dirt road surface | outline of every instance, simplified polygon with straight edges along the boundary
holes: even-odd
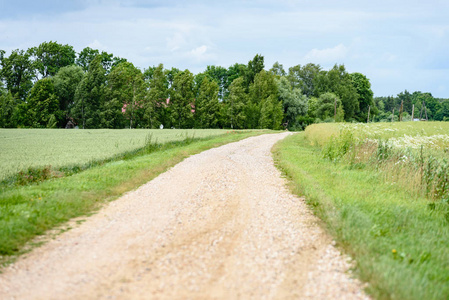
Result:
[[[6,268],[0,276],[0,299],[368,299],[361,290],[359,283],[348,275],[349,262],[332,245],[332,241],[318,225],[318,221],[307,208],[302,199],[292,195],[285,186],[285,181],[273,164],[270,148],[289,133],[282,133],[253,137],[192,156],[150,182],[112,202],[81,225],[58,236]]]

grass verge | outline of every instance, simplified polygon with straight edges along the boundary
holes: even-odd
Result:
[[[342,162],[334,162],[323,158],[320,147],[310,145],[310,141],[306,140],[303,132],[283,139],[273,149],[275,160],[279,169],[285,173],[290,180],[294,192],[299,195],[304,195],[315,213],[324,221],[330,234],[335,238],[341,247],[357,261],[357,273],[361,280],[370,283],[367,292],[378,299],[449,299],[449,223],[443,212],[429,206],[429,200],[419,195],[413,196],[398,185],[385,180],[382,172],[369,169],[358,169]]]
[[[104,203],[115,199],[125,192],[132,190],[154,178],[161,173],[191,155],[196,154],[208,149],[256,135],[270,132],[268,131],[234,132],[222,136],[198,139],[187,138],[183,141],[165,143],[161,145],[149,143],[139,154],[135,153],[129,157],[100,165],[67,177],[49,179],[41,183],[18,187],[13,187],[2,190],[0,197],[0,259],[3,263],[11,261],[11,257],[19,255],[25,252],[33,238],[74,218],[88,214],[98,209]]]

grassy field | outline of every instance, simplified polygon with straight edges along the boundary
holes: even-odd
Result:
[[[0,262],[6,263],[13,257],[20,254],[29,249],[30,243],[36,236],[44,234],[48,230],[65,223],[72,218],[88,214],[97,209],[105,202],[112,200],[152,179],[190,155],[231,142],[237,141],[247,137],[269,132],[271,131],[231,131],[227,134],[199,139],[188,138],[180,141],[167,142],[161,145],[149,144],[134,155],[92,167],[68,177],[52,178],[42,182],[20,186],[5,187],[0,193]]]
[[[213,129],[209,130],[154,130],[136,129],[110,130],[106,129],[86,130],[42,129],[0,129],[0,182],[5,179],[29,168],[42,168],[49,165],[53,169],[70,168],[87,165],[92,162],[104,160],[126,152],[131,152],[141,148],[150,140],[154,143],[163,143],[182,140],[187,137],[200,138],[225,134],[226,130]]]
[[[336,239],[339,245],[357,261],[357,274],[364,281],[369,283],[367,291],[377,299],[449,299],[449,204],[447,160],[447,136],[449,132],[449,123],[425,122],[405,123],[381,124],[318,124],[308,127],[305,132],[287,138],[277,145],[273,151],[279,168],[290,178],[295,193],[306,196],[307,201],[319,217],[323,219],[329,231]],[[414,141],[405,143],[395,142],[406,139]]]
[[[360,123],[355,124],[347,123],[327,123],[315,124],[306,128],[306,135],[309,141],[321,146],[328,141],[332,135],[337,135],[343,130],[349,130],[360,140],[367,138],[374,139],[394,139],[410,137],[420,137],[424,138],[432,136],[440,136],[444,135],[447,137],[449,133],[449,122],[395,122],[393,123],[389,122],[387,123],[368,123],[370,124]],[[449,146],[449,140],[446,140],[446,146]]]

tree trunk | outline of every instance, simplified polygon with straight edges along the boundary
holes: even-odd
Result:
[[[369,107],[368,112],[367,123],[369,123],[370,115],[370,104]]]
[[[337,107],[337,100],[335,97],[334,104],[334,122],[336,122]]]

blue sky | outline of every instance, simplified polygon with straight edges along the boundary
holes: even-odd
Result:
[[[335,63],[344,64],[349,72],[361,72],[370,79],[375,96],[395,95],[404,90],[430,92],[436,97],[449,98],[449,0],[408,1],[302,0],[213,1],[195,0],[190,1],[160,0],[151,1],[137,0],[72,0],[58,1],[0,0],[0,48],[8,52],[14,49],[26,49],[50,40],[72,45],[78,53],[86,46],[99,49],[127,59],[142,69],[161,63],[167,68],[176,67],[197,73],[203,71],[207,65],[218,65],[228,67],[236,62],[245,64],[257,54],[264,55],[267,70],[277,61],[286,69],[297,64],[316,63],[329,70]]]

